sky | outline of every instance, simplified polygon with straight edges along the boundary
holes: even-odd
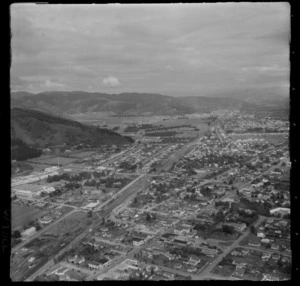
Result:
[[[123,5],[119,4],[103,5],[57,5],[15,4],[11,5],[11,90],[33,92],[54,91],[78,91],[114,93],[129,92],[150,92],[174,96],[195,95],[203,96],[221,92],[229,92],[233,90],[254,89],[277,89],[287,94],[289,86],[289,75],[290,7],[287,2],[272,3],[268,3],[150,4]]]

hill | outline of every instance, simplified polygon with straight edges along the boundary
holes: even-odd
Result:
[[[85,125],[78,122],[48,114],[41,111],[18,108],[13,108],[11,111],[11,136],[12,140],[11,144],[12,148],[12,159],[22,160],[24,156],[19,154],[28,154],[24,157],[32,156],[35,157],[40,155],[39,149],[54,146],[64,146],[69,147],[81,144],[86,144],[95,147],[105,144],[110,145],[116,145],[129,144],[133,142],[132,138],[122,136],[110,130],[97,128],[97,127]]]
[[[74,114],[92,112],[107,112],[113,115],[127,116],[130,115],[171,115],[186,114],[198,112],[208,112],[219,109],[248,108],[248,107],[255,108],[255,104],[236,99],[220,97],[188,96],[179,98],[157,94],[141,93],[125,93],[117,94],[91,93],[78,91],[70,92],[55,92],[46,92],[35,94],[11,92],[11,103],[13,107],[27,108],[49,112],[56,114],[72,116]]]

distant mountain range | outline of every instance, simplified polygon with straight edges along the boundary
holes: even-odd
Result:
[[[241,100],[234,95],[232,99],[229,95],[218,97],[191,96],[181,97],[174,97],[157,94],[139,93],[125,93],[117,94],[91,93],[79,91],[67,92],[54,91],[52,92],[45,92],[34,94],[26,92],[11,92],[11,103],[12,107],[17,107],[26,108],[43,111],[48,113],[66,116],[71,116],[79,113],[102,112],[107,112],[113,115],[127,116],[134,115],[172,115],[186,114],[200,112],[208,112],[220,109],[250,109],[261,108],[261,106],[270,106],[270,102],[266,101],[256,104],[257,100]],[[283,108],[288,107],[288,99],[284,98],[277,101],[273,106]]]
[[[37,151],[38,149],[47,147],[63,145],[67,147],[75,146],[81,144],[87,144],[93,147],[99,146],[103,144],[112,145],[120,145],[133,143],[133,140],[129,137],[123,136],[110,130],[95,127],[82,124],[78,122],[48,114],[39,111],[19,108],[12,108],[11,113],[11,136],[12,140],[11,144],[12,152],[12,159],[19,159],[24,157],[24,153],[31,155],[34,157],[40,155]]]

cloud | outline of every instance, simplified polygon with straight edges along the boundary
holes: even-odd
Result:
[[[184,92],[188,90],[194,90],[204,95],[212,89],[232,90],[233,81],[243,87],[255,87],[257,75],[268,84],[273,81],[274,85],[281,81],[286,81],[289,73],[289,54],[290,12],[289,5],[285,3],[218,3],[220,4],[128,5],[32,5],[16,4],[12,6],[11,13],[12,46],[11,85],[16,88],[41,91],[55,89],[83,90],[109,92],[114,88],[114,92],[136,91],[147,92],[156,92],[171,95],[175,92]],[[241,84],[237,79],[242,79]]]
[[[114,87],[119,86],[120,84],[120,80],[119,82],[118,78],[110,76],[111,77],[107,77],[102,80],[102,83],[107,86]]]
[[[54,82],[50,80],[47,80],[43,83],[39,85],[43,88],[41,89],[50,90],[55,90],[60,89],[58,90],[65,89],[67,86],[65,84]]]

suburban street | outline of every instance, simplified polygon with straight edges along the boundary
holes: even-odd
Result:
[[[67,213],[51,224],[47,226],[46,226],[39,231],[28,239],[22,242],[16,246],[12,249],[12,253],[14,253],[24,246],[26,244],[37,238],[41,235],[49,230],[53,227],[58,223],[70,215],[71,215],[79,210],[75,209]]]
[[[208,275],[218,263],[222,261],[224,257],[234,249],[234,248],[239,247],[239,243],[246,237],[248,236],[250,232],[249,227],[246,232],[245,232],[236,240],[235,240],[233,244],[223,251],[223,253],[218,256],[201,274],[201,277],[206,277],[206,275]],[[265,218],[266,217],[260,216],[259,215],[259,219],[252,225],[256,226],[260,224]]]

